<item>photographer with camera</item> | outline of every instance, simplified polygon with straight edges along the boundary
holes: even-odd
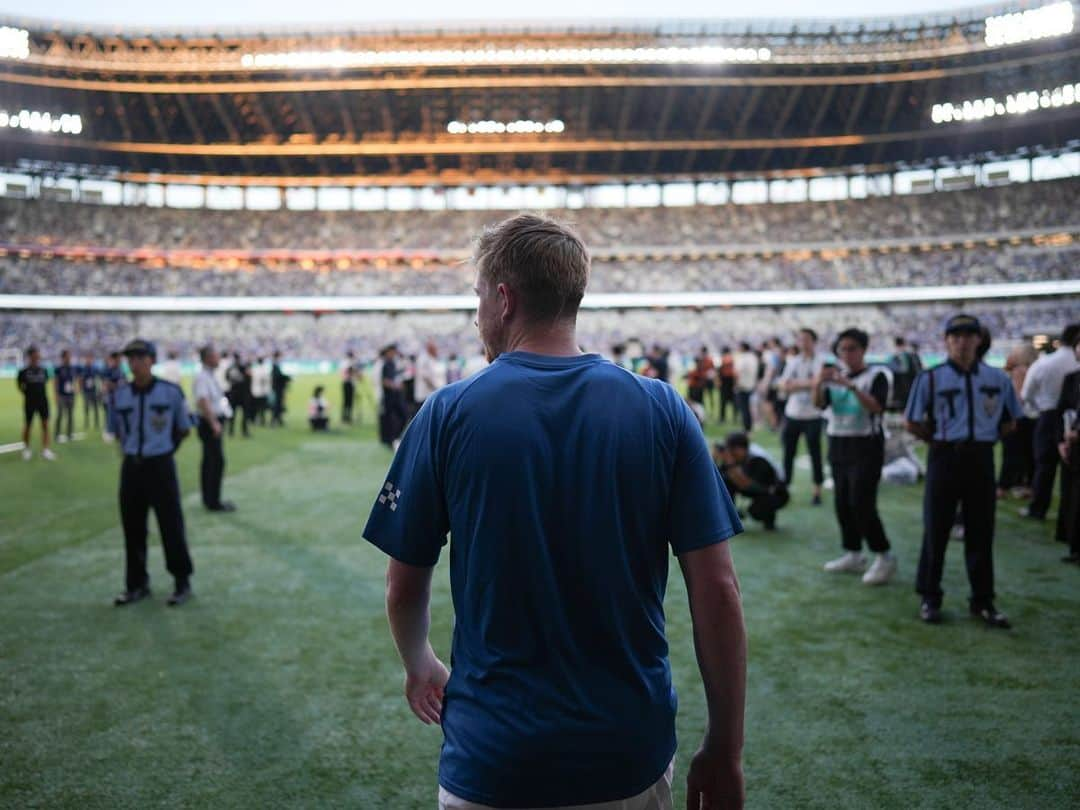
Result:
[[[869,342],[868,333],[856,328],[850,328],[840,333],[833,347],[840,364],[828,363],[821,368],[814,382],[814,404],[823,409],[827,420],[828,452],[834,483],[834,502],[845,554],[826,563],[824,567],[827,572],[865,572],[861,580],[868,585],[885,584],[895,576],[897,564],[877,510],[877,496],[884,459],[885,446],[882,415],[888,402],[892,380],[890,371],[883,366],[866,366],[865,355]],[[862,547],[864,541],[876,556],[868,571]]]
[[[726,442],[713,444],[713,458],[729,491],[734,495],[743,495],[751,500],[748,512],[750,517],[761,522],[767,531],[776,530],[776,514],[790,499],[787,487],[775,465],[761,449],[750,443],[746,433],[738,432],[727,435]]]

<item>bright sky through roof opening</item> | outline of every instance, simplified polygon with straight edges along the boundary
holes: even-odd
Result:
[[[344,4],[337,0],[307,0],[302,4],[291,0],[263,0],[256,4],[217,0],[188,0],[182,4],[164,3],[131,4],[129,0],[99,0],[91,5],[82,0],[40,0],[30,5],[24,0],[0,0],[0,16],[42,19],[99,25],[142,26],[174,28],[256,28],[260,26],[405,21],[436,23],[440,21],[529,20],[608,20],[696,18],[773,18],[872,17],[953,11],[974,5],[960,0],[881,0],[869,4],[863,0],[824,0],[810,5],[800,0],[759,0],[752,5],[694,0],[594,0],[586,5],[577,0],[547,0],[542,4],[508,4],[503,0],[460,0],[452,5],[438,0],[421,0],[390,7],[379,4]]]

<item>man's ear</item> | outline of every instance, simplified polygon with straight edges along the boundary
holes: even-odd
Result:
[[[497,296],[500,304],[501,314],[502,321],[508,321],[512,319],[517,309],[517,293],[505,283],[499,283],[497,287]]]

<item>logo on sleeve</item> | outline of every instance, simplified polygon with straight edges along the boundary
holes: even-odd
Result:
[[[390,480],[384,484],[383,490],[378,497],[379,504],[389,505],[390,511],[396,511],[402,493],[400,489],[396,489]]]

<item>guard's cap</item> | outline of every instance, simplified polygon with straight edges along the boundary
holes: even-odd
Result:
[[[149,355],[151,358],[156,359],[156,348],[155,344],[149,341],[141,339],[136,339],[129,342],[124,348],[122,352],[125,356],[138,355]]]
[[[950,317],[945,323],[944,333],[947,335],[957,333],[981,334],[981,325],[979,320],[974,316],[962,313],[959,313]]]

